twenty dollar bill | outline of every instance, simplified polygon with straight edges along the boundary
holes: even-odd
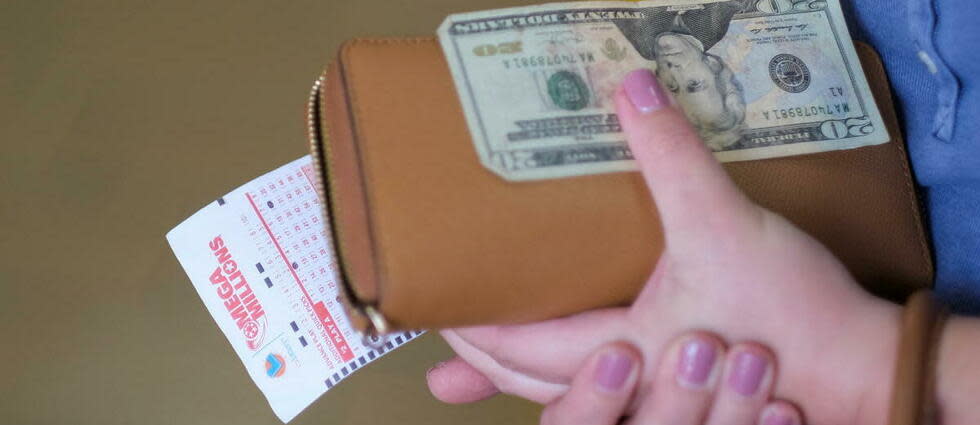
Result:
[[[659,0],[635,2],[602,1],[562,3],[450,15],[439,28],[439,37],[454,79],[476,149],[483,165],[509,180],[531,180],[632,170],[636,169],[614,110],[612,96],[626,73],[642,67],[653,71],[720,161],[750,160],[852,148],[883,143],[889,139],[846,28],[838,0]]]

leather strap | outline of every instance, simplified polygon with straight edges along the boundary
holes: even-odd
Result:
[[[893,425],[935,425],[938,415],[935,397],[935,376],[939,342],[946,315],[946,309],[937,301],[930,290],[922,290],[916,292],[909,298],[902,317],[902,327],[888,424]]]

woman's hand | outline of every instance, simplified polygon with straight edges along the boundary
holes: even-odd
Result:
[[[565,318],[525,325],[477,327],[442,331],[443,336],[463,360],[454,360],[429,373],[429,386],[436,396],[449,402],[465,402],[487,397],[498,390],[547,404],[565,395],[592,352],[613,341],[626,341],[638,348],[644,364],[659,364],[668,342],[688,329],[705,329],[729,341],[757,341],[773,349],[783,368],[775,389],[779,397],[799,401],[811,424],[884,424],[897,340],[898,307],[865,293],[828,249],[783,218],[755,204],[738,189],[646,69],[631,72],[615,97],[618,115],[634,155],[654,199],[664,228],[666,247],[647,284],[632,306],[588,312]],[[635,396],[655,404],[668,403],[669,395],[656,390],[655,370],[646,370],[639,378]]]
[[[589,358],[575,376],[567,393],[545,407],[541,417],[541,425],[569,425],[573,424],[612,425],[620,423],[621,417],[628,417],[627,425],[801,425],[801,414],[788,402],[770,399],[776,363],[768,350],[753,343],[737,344],[727,348],[717,337],[701,332],[691,332],[671,341],[660,365],[643,365],[639,353],[627,344],[616,342],[601,348]],[[663,394],[655,399],[634,401],[634,391],[643,368],[649,368],[656,376],[651,394]],[[757,388],[753,391],[745,392],[747,383]],[[631,408],[634,403],[639,407]]]

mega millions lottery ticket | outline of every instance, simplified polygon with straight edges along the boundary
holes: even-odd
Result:
[[[321,218],[321,205],[314,185],[311,157],[305,156],[262,176],[215,200],[169,232],[166,238],[207,308],[279,418],[287,423],[321,395],[358,369],[421,334],[414,331],[389,336],[385,345],[374,348],[364,342],[363,335],[351,328],[340,303],[336,262],[329,243],[327,224]]]

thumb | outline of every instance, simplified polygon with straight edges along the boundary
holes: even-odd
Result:
[[[432,367],[426,374],[427,384],[433,396],[446,403],[454,404],[469,403],[482,400],[496,395],[499,391],[492,381],[481,372],[458,356]]]
[[[653,73],[647,69],[639,69],[629,73],[615,96],[617,114],[628,140],[629,146],[653,196],[663,224],[668,245],[682,241],[691,242],[692,236],[703,235],[707,237],[717,234],[718,226],[727,226],[733,218],[743,217],[753,206],[737,188],[681,112],[673,106],[670,97],[657,81]]]

